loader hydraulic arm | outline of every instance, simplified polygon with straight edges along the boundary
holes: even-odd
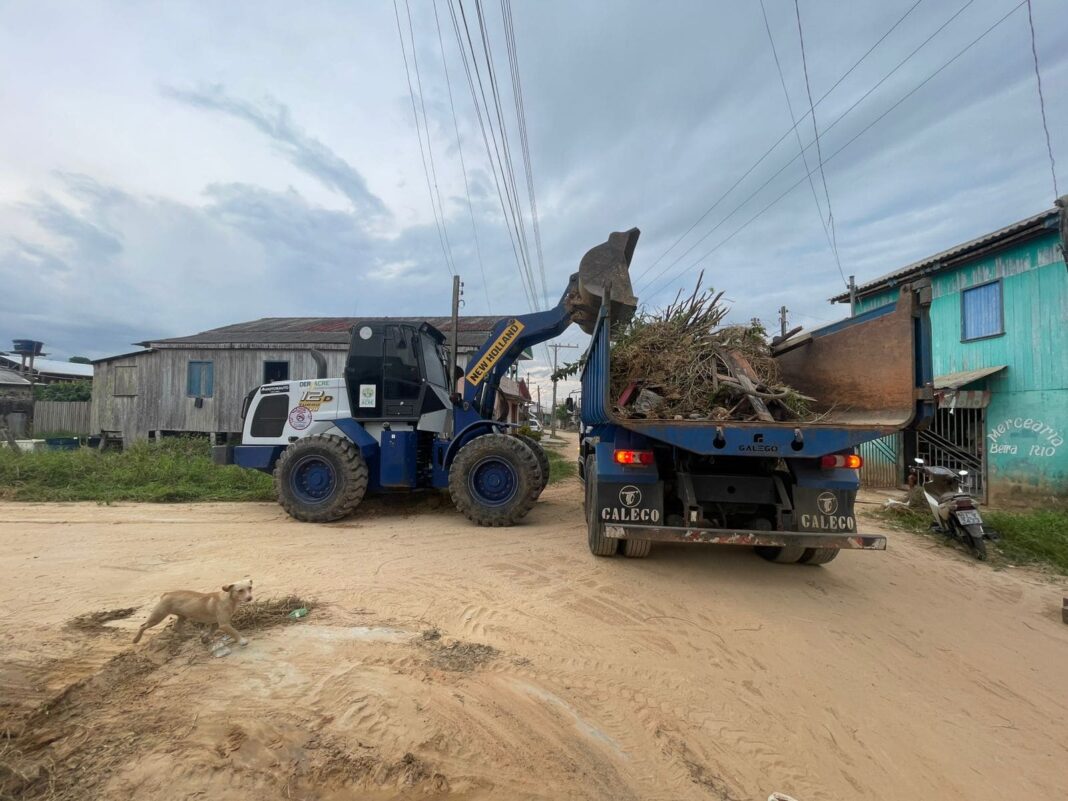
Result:
[[[612,304],[612,320],[618,324],[629,321],[637,306],[629,276],[629,266],[640,232],[634,227],[628,231],[611,233],[607,241],[589,250],[580,262],[579,272],[572,274],[566,289],[557,305],[551,309],[499,320],[488,339],[469,362],[462,392],[462,400],[474,408],[482,419],[491,418],[496,393],[501,379],[525,350],[562,334],[574,321],[587,333],[592,333],[602,303],[607,296]]]

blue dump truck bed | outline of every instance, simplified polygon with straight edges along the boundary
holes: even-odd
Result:
[[[853,509],[859,479],[854,451],[858,444],[925,422],[933,412],[927,285],[903,285],[895,304],[792,338],[774,348],[783,383],[818,401],[813,421],[768,422],[626,419],[616,414],[616,399],[611,396],[611,318],[603,307],[584,366],[580,473],[585,481],[590,550],[598,555],[646,556],[654,540],[755,546],[760,554],[774,561],[819,564],[832,560],[841,548],[884,549],[885,536],[859,534]]]

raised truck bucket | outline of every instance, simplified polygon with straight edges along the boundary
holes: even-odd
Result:
[[[630,264],[640,233],[639,229],[633,228],[624,232],[613,232],[605,242],[587,251],[580,262],[577,284],[577,292],[573,291],[570,301],[572,320],[588,334],[592,334],[602,302],[607,297],[611,306],[609,310],[613,327],[625,324],[633,317],[637,307],[637,300],[634,295],[629,273]]]

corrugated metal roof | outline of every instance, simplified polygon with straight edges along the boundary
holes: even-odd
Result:
[[[1033,229],[1038,231],[1047,227],[1050,222],[1056,220],[1060,212],[1059,208],[1053,208],[1011,224],[1003,228],[958,245],[862,284],[857,287],[858,297],[895,285],[906,279],[922,273],[945,269],[974,252],[988,248],[1000,242]],[[849,302],[849,293],[845,292],[830,298],[831,303]]]
[[[92,365],[37,358],[33,362],[35,372],[46,375],[80,378],[92,378],[94,371]],[[21,357],[8,353],[0,353],[0,359],[5,363],[17,366],[21,364]]]
[[[976,381],[1006,369],[1007,364],[988,367],[948,374],[936,377],[933,382],[934,389],[958,389]]]
[[[0,385],[30,386],[31,382],[14,371],[0,368]]]
[[[394,317],[276,317],[260,319],[213,329],[189,336],[152,340],[136,343],[146,347],[209,344],[348,344],[350,328],[358,322],[410,322],[418,324],[424,321],[437,328],[448,336],[451,324],[450,317],[428,317],[424,318]],[[496,323],[503,318],[495,316],[468,316],[459,318],[458,329],[460,347],[475,347],[483,343]]]

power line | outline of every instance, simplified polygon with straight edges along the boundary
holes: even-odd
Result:
[[[799,0],[794,0],[806,90],[810,106],[810,113],[814,134],[819,170],[826,200],[828,219],[828,226],[830,230],[833,250],[837,267],[845,283],[845,277],[841,265],[837,243],[833,211],[825,174],[824,166],[817,122],[807,67],[807,59],[805,50],[802,26],[799,8]],[[807,162],[805,166],[807,171]]]
[[[1031,44],[1037,88],[1040,104],[1042,124],[1044,132],[1049,160],[1054,191],[1054,198],[1055,202],[1060,196],[1057,183],[1055,163],[1047,121],[1041,78],[1036,46],[1031,0],[1026,0],[1030,30]]]
[[[405,0],[406,11],[412,48],[412,59],[417,81],[417,85],[422,112],[432,179],[441,218],[441,224],[445,242],[455,274],[455,260],[453,256],[447,230],[446,215],[439,188],[432,146],[432,139],[429,125],[429,121],[425,106],[425,98],[422,86],[411,14],[409,0]]]
[[[976,0],[967,0],[965,4],[931,34],[853,103],[824,130],[824,136],[847,116],[920,51]],[[782,166],[744,199],[731,211],[652,279],[646,283],[643,289],[650,286],[712,234],[774,180],[801,156],[796,155]],[[806,111],[802,121],[809,115]]]
[[[424,174],[431,203],[436,228],[447,268],[451,274],[455,276],[455,270],[450,257],[439,219],[426,158],[423,148],[422,136],[418,114],[415,102],[415,93],[411,81],[411,77],[398,9],[397,0],[393,0],[398,35],[402,53],[409,92]]]
[[[522,151],[536,252],[544,299],[549,301],[540,229],[534,185],[533,170],[530,154],[529,141],[516,42],[511,0],[501,0],[502,18],[504,23],[511,76],[513,87],[513,99],[515,104]]]
[[[502,170],[507,169],[507,177],[504,182],[510,190],[516,212],[516,220],[524,254],[524,262],[532,291],[537,295],[533,271],[530,261],[530,252],[522,210],[519,198],[507,128],[504,117],[499,88],[493,63],[492,50],[485,18],[480,0],[474,1],[487,70],[487,75],[494,103],[494,108],[497,118],[504,158]],[[542,304],[538,303],[536,308],[541,308]]]
[[[807,116],[807,112],[795,125],[783,133],[764,153],[759,159],[755,162],[681,235],[635,279],[635,284],[649,272],[672,250],[679,244],[740,184],[788,137]],[[910,8],[826,91],[814,105],[818,106],[908,17],[923,0],[916,0]]]
[[[809,167],[805,150],[798,128],[798,122],[795,116],[779,58],[767,15],[764,0],[760,0],[760,5],[769,42],[791,120],[793,124],[793,130],[801,155],[805,171],[809,173]],[[836,258],[841,273],[841,267],[826,222],[823,217],[823,213],[813,180],[810,175],[809,180],[810,190],[817,209],[818,216],[828,244]]]
[[[486,131],[486,123],[491,121],[483,119],[482,108],[479,103],[472,70],[477,78],[483,101],[486,101],[470,31],[461,0],[456,0],[459,4],[471,60],[469,65],[467,52],[464,45],[464,35],[460,30],[460,21],[450,1],[449,8],[455,35],[459,45],[466,76],[481,134],[500,203],[503,217],[523,287],[532,311],[537,308],[531,291],[527,286],[523,268],[521,251],[513,234],[514,226],[514,212],[509,215],[510,196],[502,190],[497,170],[497,164],[494,160],[494,152],[499,152],[491,123],[489,135]],[[490,144],[491,138],[494,140],[492,150]],[[513,225],[509,226],[510,215]]]
[[[449,74],[437,6],[437,0],[433,0],[433,9],[443,68],[453,122],[468,207],[471,221],[474,243],[487,305],[487,309],[492,315],[492,306],[477,230],[463,150]]]
[[[861,136],[873,127],[915,93],[1008,19],[1013,14],[1026,4],[1028,0],[1021,0],[1018,4],[938,68],[850,139],[827,158],[825,162],[830,162]],[[750,218],[737,229],[700,257],[687,268],[679,272],[665,283],[669,283],[698,265],[733,238],[804,182],[808,176],[804,176]]]

